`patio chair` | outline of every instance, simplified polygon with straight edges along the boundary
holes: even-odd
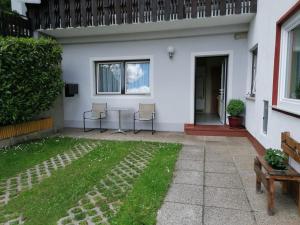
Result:
[[[86,120],[99,120],[99,128],[101,133],[107,131],[107,129],[103,129],[102,126],[102,121],[105,117],[106,119],[107,109],[107,103],[92,103],[92,109],[83,113],[83,120],[84,132],[88,132],[96,129],[86,129]]]
[[[136,130],[136,121],[151,121],[152,126],[151,130],[144,130],[146,131],[150,131],[152,132],[152,136],[155,132],[154,128],[155,110],[155,104],[141,104],[140,102],[139,107],[139,111],[135,112],[134,115],[134,127],[133,125],[134,134],[138,133],[139,132],[143,130]]]

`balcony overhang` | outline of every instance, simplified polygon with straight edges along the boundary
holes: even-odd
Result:
[[[252,13],[247,13],[249,14],[230,15],[224,16],[220,16],[205,18],[188,19],[168,21],[153,22],[132,24],[126,24],[103,26],[99,26],[77,27],[76,28],[70,27],[66,28],[46,29],[41,29],[37,30],[39,33],[48,35],[54,37],[58,39],[79,38],[86,37],[106,37],[114,35],[123,35],[143,33],[158,32],[162,32],[182,31],[181,36],[189,36],[189,33],[183,34],[187,30],[197,30],[201,29],[206,30],[210,29],[212,34],[215,27],[224,27],[223,32],[226,33],[226,27],[231,27],[235,25],[242,25],[249,24],[256,14]],[[234,32],[243,31],[247,31],[244,29],[249,29],[243,26],[243,29],[234,31]],[[232,30],[228,30],[228,32],[233,32]]]

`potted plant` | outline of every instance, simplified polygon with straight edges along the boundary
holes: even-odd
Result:
[[[240,128],[242,125],[243,118],[240,115],[244,112],[245,108],[245,106],[244,102],[238,99],[233,99],[229,101],[229,103],[227,107],[227,112],[230,116],[228,117],[229,121],[229,124],[231,128]]]
[[[288,162],[288,158],[285,153],[278,149],[272,149],[270,148],[266,150],[266,154],[265,154],[264,158],[266,161],[273,169],[278,170],[284,170],[287,168]]]

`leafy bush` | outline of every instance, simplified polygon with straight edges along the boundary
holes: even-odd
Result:
[[[0,37],[0,122],[0,126],[28,121],[39,115],[40,113],[49,109],[62,90],[63,82],[61,79],[61,47],[54,40],[42,38],[40,39],[4,37]]]
[[[11,0],[0,0],[0,9],[8,11],[12,10],[11,9]]]
[[[287,165],[287,159],[288,159],[286,155],[281,150],[275,149],[271,149],[271,148],[266,150],[265,159],[272,168],[280,170],[286,169]]]
[[[244,112],[245,106],[244,102],[240,100],[237,99],[233,99],[229,101],[229,103],[227,107],[227,111],[230,115],[231,116],[238,116]]]

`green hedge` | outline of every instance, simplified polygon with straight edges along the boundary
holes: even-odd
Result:
[[[54,40],[42,38],[41,39],[4,37],[0,37],[0,126],[28,121],[39,115],[40,113],[49,109],[62,90],[63,86],[63,82],[61,79],[61,65],[60,67],[62,49]]]

